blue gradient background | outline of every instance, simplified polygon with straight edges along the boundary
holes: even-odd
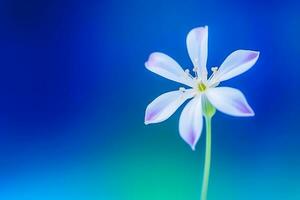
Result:
[[[146,70],[144,63],[152,51],[162,51],[173,57],[183,66],[191,66],[184,39],[191,28],[209,25],[209,66],[219,66],[227,55],[236,49],[253,49],[261,52],[258,62],[250,71],[223,84],[241,89],[256,112],[256,116],[252,118],[235,118],[219,113],[214,117],[213,125],[212,162],[209,196],[210,200],[231,200],[276,199],[295,200],[300,199],[300,156],[299,112],[300,34],[300,2],[291,0],[262,2],[258,0],[240,1],[236,0],[188,1],[173,0],[165,1],[119,1],[115,0],[99,1],[82,1],[2,0],[0,4],[0,174],[0,199],[7,200],[156,200],[197,200],[200,196],[204,151],[204,136],[200,140],[194,153],[178,136],[178,112],[167,121],[157,125],[145,126],[143,122],[145,106],[160,93],[179,88],[178,84],[164,79]]]

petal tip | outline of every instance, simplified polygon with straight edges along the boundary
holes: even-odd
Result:
[[[201,30],[199,29],[203,30],[208,29],[208,26],[207,25],[203,25],[205,26],[201,26],[194,29],[198,29]]]
[[[251,109],[251,111],[249,113],[249,117],[251,117],[255,116],[255,112]]]
[[[247,104],[244,105],[243,103],[240,103],[239,108],[241,112],[241,114],[242,112],[244,116],[249,117],[254,116],[255,114],[251,107]]]
[[[194,151],[196,150],[195,146],[197,145],[194,144],[192,145],[190,145],[190,146],[193,152]]]
[[[256,55],[257,60],[258,59],[260,55],[260,51],[255,51]]]
[[[144,64],[147,70],[148,69],[150,68],[149,63],[149,61],[146,61]]]
[[[248,107],[243,110],[245,118],[246,117],[251,117],[255,116],[255,114],[251,107],[248,106]]]
[[[254,58],[258,58],[260,54],[260,52],[258,51],[252,51],[252,57]]]
[[[153,63],[153,56],[152,55],[153,53],[149,55],[148,59],[144,64],[147,69],[149,69],[151,67],[151,63]]]
[[[254,117],[255,115],[255,113],[251,112],[247,113],[246,113],[240,117]],[[238,117],[239,117],[239,116],[238,115]]]
[[[247,52],[248,55],[246,57],[246,61],[252,61],[252,59],[255,63],[256,62],[260,54],[260,52],[258,51],[249,50],[245,50],[243,51]]]
[[[194,28],[190,31],[190,33],[193,32],[198,33],[202,33],[208,31],[208,26],[206,25],[204,26],[202,26]]]
[[[148,113],[147,110],[145,116],[144,120],[144,124],[147,125],[151,123],[152,123],[152,122],[154,118],[154,114],[152,113]]]
[[[197,136],[193,133],[191,133],[188,138],[184,138],[184,139],[189,146],[190,146],[193,151],[195,151],[197,142],[198,142],[199,138],[197,138]]]
[[[154,52],[150,54],[147,61],[146,60],[145,65],[147,68],[151,67],[152,63],[154,63],[156,59],[157,54],[160,54],[158,52]]]

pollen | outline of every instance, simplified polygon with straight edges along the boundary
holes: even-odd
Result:
[[[198,90],[201,92],[205,91],[207,87],[206,86],[204,83],[200,82],[198,85]]]
[[[216,73],[218,69],[218,67],[212,67],[211,70],[213,73]]]
[[[181,92],[185,92],[187,90],[183,87],[180,87],[179,90]]]

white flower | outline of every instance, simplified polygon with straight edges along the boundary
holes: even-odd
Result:
[[[208,26],[195,28],[189,32],[186,40],[188,52],[194,66],[195,78],[190,74],[188,69],[184,71],[176,61],[165,54],[157,52],[151,54],[148,60],[145,64],[146,68],[151,71],[166,78],[186,85],[190,87],[189,89],[181,88],[178,90],[165,93],[161,95],[151,102],[146,109],[145,120],[145,124],[158,123],[167,119],[187,100],[193,98],[184,108],[181,114],[179,122],[179,129],[180,135],[191,147],[194,151],[197,142],[200,137],[203,125],[203,109],[207,103],[211,104],[220,111],[229,115],[236,116],[253,116],[254,112],[248,104],[242,92],[236,89],[229,87],[217,87],[219,83],[234,77],[250,69],[255,63],[259,56],[259,52],[247,50],[239,50],[235,51],[228,56],[219,68],[213,66],[211,75],[209,79],[206,67],[207,57],[208,31]]]

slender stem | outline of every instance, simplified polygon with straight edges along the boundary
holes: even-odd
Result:
[[[206,125],[206,144],[205,157],[204,170],[202,186],[201,199],[202,200],[207,200],[207,194],[209,178],[211,161],[211,117],[205,117]]]

